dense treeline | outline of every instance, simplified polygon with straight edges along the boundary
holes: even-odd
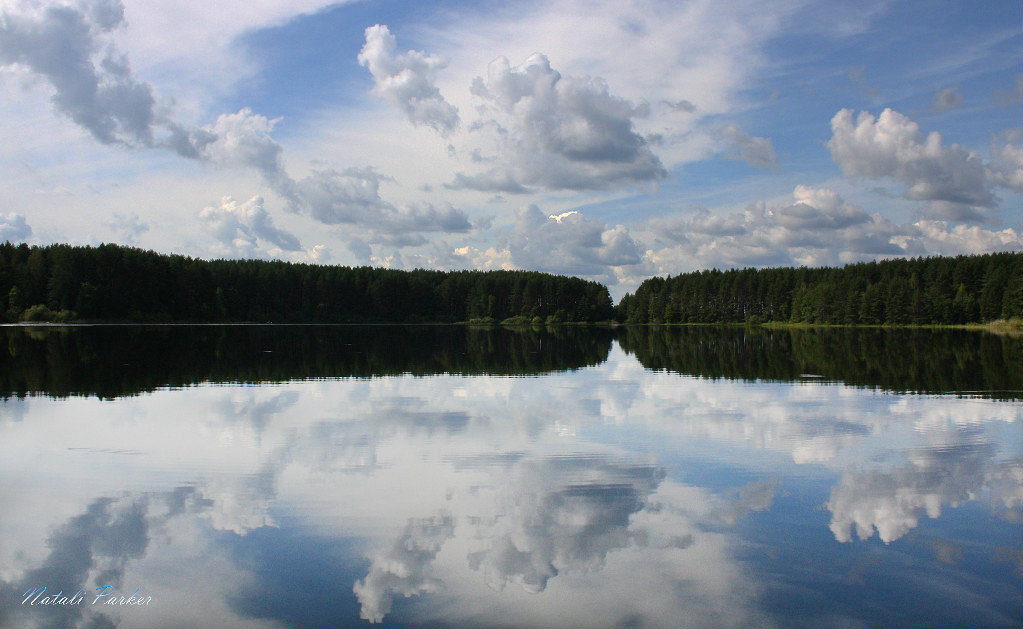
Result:
[[[56,320],[351,323],[362,322],[412,323],[419,322],[454,322],[490,318],[500,321],[512,317],[540,318],[543,322],[610,320],[615,310],[606,286],[581,279],[528,271],[405,271],[366,267],[323,266],[251,260],[202,260],[113,245],[85,247],[65,245],[35,246],[7,244],[0,245],[0,317],[7,321]]]
[[[0,329],[0,399],[39,394],[54,396],[93,395],[108,399],[151,391],[163,387],[180,387],[205,383],[253,383],[326,378],[363,378],[407,374],[419,376],[442,374],[529,375],[582,368],[605,362],[611,347],[614,330],[600,327],[560,326],[543,330],[444,326],[192,325],[185,326],[107,325],[101,326],[38,327],[7,326]]]
[[[844,328],[778,329],[717,326],[691,326],[672,328],[653,326],[628,326],[618,335],[618,342],[627,353],[634,354],[644,367],[706,378],[790,381],[811,377],[897,392],[928,393],[952,393],[998,399],[1019,399],[1023,394],[1023,338],[965,330],[938,330],[870,328]]]
[[[1023,317],[1023,253],[999,253],[970,256],[903,259],[854,264],[839,268],[781,268],[703,271],[643,281],[634,294],[624,296],[618,307],[618,320],[629,323],[715,323],[771,321],[834,324],[965,324]]]

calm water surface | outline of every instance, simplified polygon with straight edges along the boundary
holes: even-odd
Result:
[[[511,332],[427,327],[105,326],[0,330],[0,627],[873,627],[1019,627],[1023,617],[1023,340],[962,332],[855,330],[768,331],[704,328]],[[133,595],[145,605],[108,605]],[[61,592],[65,605],[41,603]]]

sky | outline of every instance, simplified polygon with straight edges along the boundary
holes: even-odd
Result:
[[[166,0],[0,0],[0,242],[120,244],[203,258],[249,258],[412,269],[525,269],[573,275],[606,283],[616,299],[648,277],[711,268],[835,265],[884,258],[1023,250],[1023,12],[1018,0],[985,2],[652,0],[523,2],[254,0],[201,3]]]

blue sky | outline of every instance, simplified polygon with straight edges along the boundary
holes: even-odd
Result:
[[[572,274],[605,282],[618,297],[646,277],[712,267],[837,264],[879,258],[1023,249],[1023,128],[1023,7],[1017,2],[735,2],[683,1],[462,3],[458,2],[249,2],[185,3],[168,0],[37,1],[4,0],[0,6],[0,199],[0,238],[37,244],[113,242],[202,257],[253,257],[333,264],[442,268],[520,268]]]

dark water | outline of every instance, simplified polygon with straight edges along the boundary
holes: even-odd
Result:
[[[672,329],[510,331],[438,327],[200,326],[104,327],[0,329],[0,627],[361,627],[594,627],[1019,627],[1023,617],[1023,340],[988,334],[944,331]],[[110,605],[133,596],[144,605]]]

